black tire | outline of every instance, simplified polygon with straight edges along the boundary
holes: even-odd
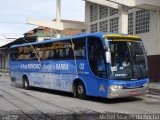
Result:
[[[30,88],[29,83],[29,81],[27,77],[23,77],[23,88],[27,90],[31,89]]]
[[[85,87],[83,83],[79,81],[76,86],[76,97],[78,97],[80,99],[86,99],[86,91]]]
[[[73,86],[73,97],[77,98],[77,94],[76,85],[75,83]]]

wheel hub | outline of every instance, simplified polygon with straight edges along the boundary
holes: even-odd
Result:
[[[84,91],[82,86],[78,86],[78,94],[83,94],[83,90]]]
[[[26,88],[28,85],[28,84],[26,80],[25,80],[24,84]]]

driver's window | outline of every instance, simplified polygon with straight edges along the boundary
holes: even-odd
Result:
[[[106,78],[106,73],[105,60],[103,46],[100,39],[98,38],[93,37],[89,37],[88,40],[88,54],[90,67],[93,73],[97,76],[101,78]]]

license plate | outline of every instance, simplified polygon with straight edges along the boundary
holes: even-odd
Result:
[[[131,91],[130,94],[132,95],[136,95],[138,93],[135,91]]]

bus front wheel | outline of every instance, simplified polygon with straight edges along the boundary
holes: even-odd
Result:
[[[23,88],[28,90],[29,88],[30,90],[29,82],[28,78],[25,76],[23,78]]]
[[[84,84],[82,82],[78,82],[76,86],[76,89],[75,93],[76,91],[76,96],[80,99],[86,99],[86,92]]]

